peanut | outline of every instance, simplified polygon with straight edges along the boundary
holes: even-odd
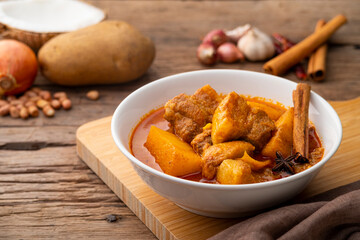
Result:
[[[23,119],[27,119],[29,117],[29,113],[26,107],[22,107],[20,110],[20,117]]]
[[[30,100],[28,100],[28,101],[24,103],[24,105],[25,107],[36,106],[35,102]]]
[[[19,118],[26,119],[30,117],[39,117],[39,108],[43,110],[44,115],[48,117],[53,117],[55,114],[55,109],[59,109],[62,107],[66,110],[72,109],[72,104],[71,100],[67,98],[67,94],[64,92],[58,92],[54,93],[53,98],[51,92],[35,87],[33,87],[18,98],[15,96],[11,95],[4,99],[0,99],[0,116],[4,116],[10,114],[14,118]],[[87,97],[92,100],[95,100],[99,98],[99,92],[95,90],[87,92]]]
[[[31,90],[27,90],[29,91],[26,91],[24,95],[30,98],[38,96],[38,95],[35,91]]]
[[[12,100],[10,101],[10,105],[14,106],[21,105],[25,102],[22,101],[17,99],[16,100]]]
[[[91,100],[98,100],[100,95],[98,91],[96,90],[91,90],[93,91],[89,91],[86,95],[87,98]]]
[[[9,114],[10,108],[10,104],[8,104],[0,106],[0,116],[5,116]]]
[[[50,103],[53,108],[56,109],[60,109],[61,107],[61,102],[59,100],[55,99],[53,99]]]
[[[34,105],[32,105],[28,107],[28,111],[31,117],[37,117],[39,116],[39,112],[38,108]]]
[[[60,102],[61,103],[65,100],[69,98],[61,97],[58,99]]]
[[[30,91],[32,91],[36,93],[37,94],[38,94],[43,90],[41,88],[37,87],[32,87]]]
[[[67,110],[71,109],[72,105],[72,103],[70,99],[64,99],[61,103],[62,107],[66,110]]]
[[[32,97],[31,96],[30,101],[36,102],[35,103],[42,98],[39,96],[34,96],[36,97]]]
[[[7,96],[6,100],[10,102],[10,101],[15,100],[16,100],[16,97],[12,95],[8,95],[10,96]]]
[[[53,97],[57,99],[66,98],[67,98],[67,94],[64,92],[57,92],[53,94]]]
[[[10,104],[8,102],[8,101],[0,99],[0,107],[6,105]]]
[[[50,105],[46,105],[42,110],[45,116],[49,117],[53,117],[55,115],[55,111]]]
[[[22,107],[23,109],[24,105],[23,104],[19,104],[14,106],[20,111]]]
[[[41,99],[40,99],[36,102],[37,108],[38,106],[41,110],[42,109],[46,106],[49,105],[49,102],[45,100]]]
[[[49,91],[47,91],[43,90],[45,91],[40,91],[39,96],[43,99],[47,101],[50,101],[52,99],[51,94]]]
[[[19,109],[15,106],[10,106],[9,113],[10,111],[10,116],[13,118],[18,118],[20,117],[20,113]]]
[[[28,97],[24,95],[20,97],[19,96],[18,100],[24,103],[25,102],[29,100],[29,97]]]

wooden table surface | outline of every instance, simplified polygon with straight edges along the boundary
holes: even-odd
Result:
[[[280,1],[272,0],[247,1],[131,1],[98,0],[89,2],[105,10],[109,19],[124,20],[135,26],[154,40],[157,49],[156,58],[152,66],[144,76],[133,82],[121,85],[66,88],[52,84],[39,74],[34,85],[52,91],[66,91],[74,104],[71,111],[57,111],[54,118],[41,117],[24,120],[7,117],[0,118],[0,238],[11,239],[63,238],[136,239],[156,239],[153,234],[77,156],[75,148],[75,131],[82,124],[92,120],[111,115],[119,103],[130,93],[145,84],[162,77],[181,72],[208,68],[199,64],[195,56],[196,49],[203,34],[215,28],[231,28],[247,23],[253,24],[268,33],[278,32],[298,42],[312,32],[318,19],[323,18],[327,20],[340,13],[345,14],[350,21],[331,38],[328,55],[326,81],[321,83],[310,82],[312,89],[328,100],[348,100],[360,96],[360,2],[355,0]],[[247,63],[218,64],[211,68],[243,69],[262,72],[262,63]],[[100,91],[101,99],[95,102],[85,99],[86,91],[96,89]],[[295,75],[289,72],[285,77],[297,82]],[[117,220],[113,222],[107,222],[108,215],[115,215]]]

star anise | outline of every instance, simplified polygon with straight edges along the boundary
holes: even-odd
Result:
[[[309,163],[309,161],[306,157],[302,156],[299,152],[284,159],[284,158],[280,152],[276,152],[276,154],[277,158],[275,160],[276,166],[272,169],[274,172],[285,171],[291,174],[295,174],[294,165],[293,161],[296,163]]]
[[[280,152],[276,152],[276,157],[275,161],[276,165],[272,170],[275,172],[285,171],[291,174],[295,174],[294,165],[295,164],[291,162],[295,159],[295,155],[292,155],[284,159],[284,158]]]

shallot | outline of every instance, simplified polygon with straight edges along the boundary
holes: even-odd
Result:
[[[227,42],[228,43],[224,43],[218,47],[217,52],[218,57],[220,60],[221,61],[225,63],[231,63],[241,60],[239,61],[244,61],[245,59],[244,55],[242,53],[233,43]]]
[[[208,43],[212,44],[215,48],[219,47],[220,45],[226,42],[227,42],[228,39],[224,31],[220,29],[216,29],[211,31],[204,37],[203,42],[204,43]]]
[[[197,57],[200,62],[206,65],[212,65],[216,63],[217,59],[216,48],[210,43],[203,43],[198,47],[197,52]]]
[[[37,74],[38,66],[36,57],[34,52],[26,45],[18,41],[14,40],[7,40],[0,40],[0,95],[15,95],[23,92],[29,88],[32,84]]]

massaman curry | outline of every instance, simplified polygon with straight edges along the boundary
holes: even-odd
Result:
[[[294,107],[286,108],[281,104],[268,101],[259,97],[246,97],[234,92],[226,94],[218,94],[211,86],[206,85],[199,89],[192,95],[180,94],[167,102],[162,108],[152,111],[144,116],[133,132],[130,142],[130,146],[132,153],[135,157],[151,167],[170,175],[190,180],[210,183],[231,184],[245,184],[262,182],[282,178],[303,171],[320,161],[324,151],[314,126],[309,123],[308,112],[310,89],[307,84],[299,84],[297,89],[293,92]]]

